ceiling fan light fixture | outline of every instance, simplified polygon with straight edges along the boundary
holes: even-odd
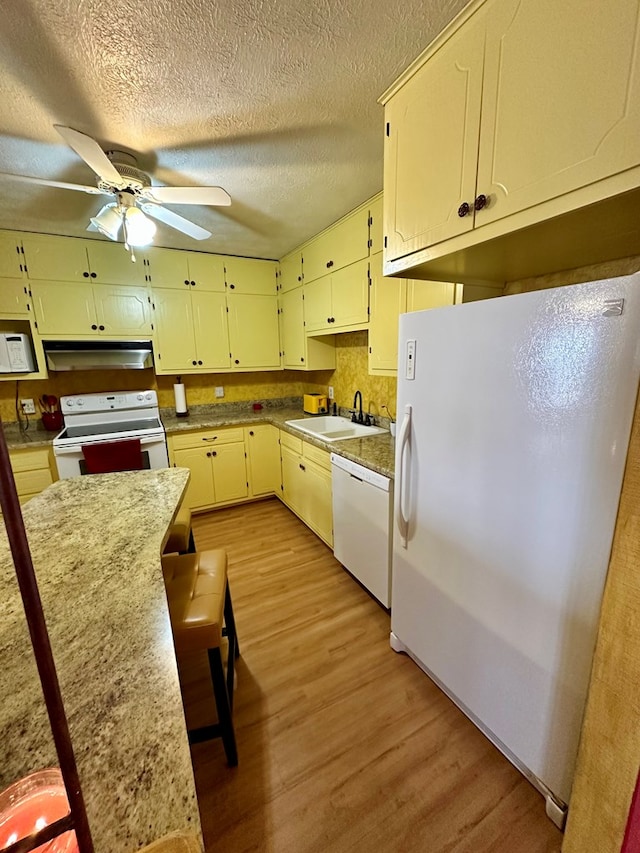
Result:
[[[156,231],[156,224],[150,219],[137,207],[131,206],[126,209],[124,217],[125,239],[126,243],[131,246],[139,248],[147,246],[151,244]]]
[[[109,203],[102,208],[97,215],[90,219],[91,224],[102,234],[112,240],[117,241],[122,223],[122,216],[118,203]]]

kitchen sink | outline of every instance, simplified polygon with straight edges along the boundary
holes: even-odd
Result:
[[[313,418],[308,418],[286,421],[285,424],[303,432],[329,442],[355,438],[362,438],[387,433],[389,431],[380,427],[354,423],[350,419],[339,416],[324,416]]]

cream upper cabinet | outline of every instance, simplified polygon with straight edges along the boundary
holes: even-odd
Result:
[[[298,250],[282,258],[280,262],[280,271],[279,275],[280,289],[283,293],[291,290],[301,285],[302,281],[302,252]]]
[[[281,310],[281,341],[283,353],[283,365],[284,369],[309,370],[331,370],[336,368],[335,341],[333,334],[315,338],[306,335],[304,322],[304,289],[301,285],[292,290],[282,293],[280,298]]]
[[[640,35],[640,0],[621,0],[613,4],[585,4],[580,0],[488,0],[468,7],[385,96],[384,230],[386,239],[385,260],[391,271],[410,268],[409,257],[419,251],[415,265],[427,264],[448,252],[446,246],[430,255],[429,248],[455,237],[449,252],[465,250],[485,239],[495,239],[637,188],[640,161],[640,55],[637,46]],[[525,248],[532,255],[544,253],[547,246],[530,241]],[[488,278],[469,269],[492,269],[478,261],[479,267],[461,266],[472,278]],[[597,250],[614,257],[606,238]],[[497,253],[492,265],[500,269],[508,265]],[[577,227],[594,228],[597,216]],[[482,234],[482,226],[497,224]]]
[[[169,288],[181,290],[189,289],[221,292],[225,290],[224,275],[224,260],[222,256],[207,253],[186,251],[155,247],[148,250],[149,273],[151,282],[154,287]]]
[[[225,278],[228,292],[236,294],[275,295],[277,291],[278,275],[278,262],[257,259],[234,257],[228,256],[224,258]]]
[[[384,278],[382,274],[382,252],[371,258],[370,322],[368,337],[369,346],[368,361],[368,370],[370,374],[397,375],[398,349],[398,316],[406,310],[406,281],[398,278]]]
[[[227,296],[229,335],[232,368],[239,370],[267,370],[280,369],[281,365],[278,313],[278,300],[276,295],[256,295],[233,293]]]
[[[304,282],[309,283],[328,273],[337,271],[367,257],[369,253],[369,212],[366,206],[348,215],[302,248]]]
[[[381,194],[369,203],[369,255],[374,255],[382,251],[384,234],[383,223],[383,196]]]
[[[471,229],[473,225],[473,212],[460,217],[459,208],[464,202],[473,206],[475,193],[485,31],[484,16],[474,16],[463,29],[445,43],[414,76],[409,79],[387,104],[385,110],[386,132],[384,166],[384,233],[387,239],[385,258],[394,259]]]
[[[153,303],[155,311],[155,348],[157,373],[199,373],[228,368],[230,364],[225,295],[220,293],[158,288],[153,290]]]
[[[23,252],[21,245],[21,234],[17,232],[0,231],[0,277],[5,278],[18,278],[22,276],[24,271]]]
[[[462,298],[463,290],[453,283],[417,280],[408,280],[407,285],[407,301],[406,312],[412,312],[454,305],[457,302],[470,301]],[[491,295],[498,295],[498,292],[494,289]],[[457,293],[459,294],[456,300]]]
[[[29,301],[27,282],[21,278],[0,278],[0,314],[27,314]]]
[[[477,187],[477,193],[486,195],[491,203],[476,214],[476,227],[552,199],[640,164],[640,3],[636,0],[616,0],[615,4],[590,3],[585,7],[584,0],[501,0],[490,5],[488,17]]]
[[[137,261],[133,264],[130,253],[125,250],[123,244],[48,235],[26,233],[21,236],[28,279],[37,280],[79,282],[84,280],[112,284],[145,285],[147,281],[147,268],[144,262],[145,256],[143,252],[136,252]]]
[[[82,337],[98,335],[117,337],[149,337],[151,330],[149,298],[146,291],[139,288],[67,282],[34,282],[30,284],[38,330],[40,336],[71,336]]]
[[[366,326],[368,322],[369,298],[368,258],[304,285],[304,294],[305,328],[307,333],[328,332]]]

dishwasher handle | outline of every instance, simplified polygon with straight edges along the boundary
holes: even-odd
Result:
[[[398,438],[399,444],[397,479],[397,483],[398,495],[396,507],[396,522],[400,533],[402,548],[407,548],[409,521],[408,512],[405,508],[405,496],[407,492],[407,487],[404,476],[404,466],[405,452],[409,444],[412,416],[412,407],[406,404],[404,417]]]

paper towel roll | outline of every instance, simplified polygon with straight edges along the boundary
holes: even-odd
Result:
[[[178,417],[183,417],[188,415],[188,412],[186,400],[185,385],[182,383],[173,384],[175,403],[175,410]]]

